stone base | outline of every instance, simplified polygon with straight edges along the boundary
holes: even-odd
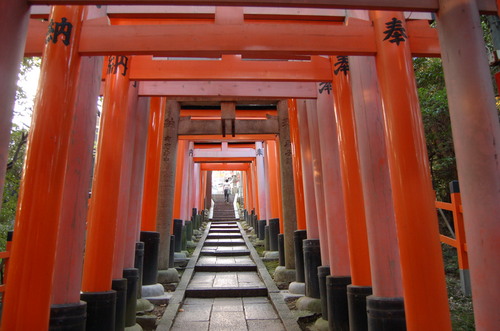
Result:
[[[164,286],[158,283],[157,284],[149,285],[143,285],[142,288],[142,298],[144,298],[160,296],[164,295]]]
[[[274,278],[275,282],[291,283],[291,282],[295,281],[296,275],[296,270],[294,269],[287,269],[283,266],[278,266],[275,270],[274,274]]]
[[[305,296],[300,298],[296,301],[296,306],[298,310],[305,310],[317,313],[321,313],[321,301],[322,300]]]
[[[124,330],[127,331],[143,331],[143,329],[140,325],[136,323],[134,326],[127,327],[126,326]]]
[[[189,260],[187,257],[187,254],[184,252],[175,252],[174,255],[174,266],[179,267],[185,267],[187,264]]]
[[[263,259],[270,260],[279,260],[279,252],[277,251],[265,251],[264,254]]]
[[[196,243],[193,241],[187,241],[186,246],[189,248],[193,248],[197,247],[197,243]]]
[[[297,282],[295,281],[291,283],[290,282],[288,290],[291,294],[304,295],[305,295],[305,283],[303,282]]]
[[[322,331],[328,331],[329,329],[328,321],[322,318],[318,318],[314,324],[315,330]]]
[[[148,312],[153,310],[154,309],[154,305],[146,299],[141,298],[137,300],[136,311],[139,312]]]
[[[159,305],[168,304],[170,300],[173,295],[173,293],[165,293],[161,296],[149,297],[144,298],[146,299],[150,302],[155,305]]]
[[[162,284],[177,283],[179,282],[179,275],[178,271],[174,268],[168,268],[170,269],[162,270],[158,270],[158,283]]]

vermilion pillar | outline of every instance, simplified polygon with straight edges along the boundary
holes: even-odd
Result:
[[[301,158],[301,147],[296,100],[294,99],[288,99],[288,106],[289,118],[291,147],[293,166],[294,178],[295,198],[296,208],[297,230],[306,230],[306,223],[304,201],[304,194]]]
[[[374,23],[377,51],[376,61],[384,108],[384,115],[391,182],[392,187],[401,259],[407,323],[408,330],[421,330],[431,326],[437,330],[450,330],[450,319],[436,214],[423,127],[417,93],[409,42],[406,38],[404,17],[400,12],[371,12]]]
[[[181,204],[183,187],[182,177],[183,178],[185,158],[184,155],[187,154],[188,141],[184,140],[178,140],[178,147],[176,153],[176,161],[177,159],[175,170],[175,184],[174,209],[174,213],[173,218],[182,218],[181,208]]]
[[[312,157],[314,191],[316,199],[316,209],[320,243],[321,251],[321,259],[322,265],[326,266],[329,265],[330,257],[329,246],[329,236],[327,228],[327,220],[324,190],[324,174],[322,166],[321,142],[322,138],[319,133],[318,125],[317,108],[316,100],[306,100],[305,105],[307,110],[308,126]],[[301,108],[301,102],[297,105]]]
[[[272,140],[266,140],[266,157],[265,159],[267,167],[267,171],[269,187],[269,191],[270,213],[267,218],[280,218],[280,228],[283,232],[283,220],[281,210],[281,188],[279,179],[278,163],[279,161],[276,141]]]
[[[147,141],[146,164],[144,180],[144,193],[142,201],[142,212],[141,231],[156,231],[156,215],[158,203],[158,197],[160,168],[163,134],[163,125],[165,113],[166,102],[166,98],[160,97],[152,97],[150,101],[149,118]]]
[[[9,266],[3,311],[2,330],[33,330],[47,328],[49,320],[49,313],[56,249],[57,234],[59,226],[68,152],[72,131],[75,98],[80,60],[78,53],[79,31],[84,13],[83,6],[54,6],[51,11],[51,28],[60,23],[66,33],[57,35],[52,31],[48,31],[41,72],[39,88],[35,102],[22,185],[20,191],[15,227],[16,238],[13,243]],[[1,7],[10,15],[10,8],[3,7],[13,5],[15,17],[24,21],[25,17],[23,13],[26,8],[9,1]],[[6,31],[14,34],[15,38],[20,37],[9,27]],[[16,60],[20,49],[16,49],[12,58]],[[25,29],[16,22],[11,27]],[[8,96],[2,96],[2,100],[9,100],[10,92]],[[13,63],[1,63],[8,65],[18,67]],[[68,23],[72,25],[71,34]],[[9,23],[11,18],[4,17]]]
[[[265,154],[262,142],[255,142],[256,156],[256,171],[255,176],[258,183],[258,217],[261,219],[267,219],[268,217],[267,212],[266,214],[268,201],[266,191],[267,182],[265,174],[264,156]]]
[[[0,12],[2,16],[0,20],[0,36],[5,46],[0,49],[0,71],[2,75],[0,82],[0,114],[0,198],[3,194],[4,180],[8,156],[8,150],[15,97],[16,93],[19,65],[22,59],[28,26],[29,14],[29,6],[26,1],[10,0],[5,0],[0,3]],[[0,199],[0,208],[3,203]]]
[[[56,257],[53,280],[52,305],[65,305],[64,309],[69,309],[68,304],[75,305],[80,304],[80,291],[82,276],[84,248],[85,244],[86,220],[88,204],[88,193],[90,188],[92,165],[92,156],[94,145],[97,115],[97,100],[100,87],[103,61],[103,57],[83,57],[81,61],[80,70],[77,84],[78,90],[74,105],[75,109],[73,120],[71,141],[69,149],[63,195],[60,225],[58,233]],[[104,8],[98,9],[94,7],[89,7],[85,16],[89,19],[103,16],[106,12]],[[57,315],[60,307],[52,306],[53,312]]]
[[[365,205],[371,268],[373,285],[373,295],[377,297],[403,298],[398,241],[394,213],[385,139],[382,108],[374,58],[370,57],[350,57],[350,71],[353,96],[353,105],[355,114],[357,139]]]
[[[441,0],[438,15],[438,27],[448,98],[462,202],[469,258],[475,322],[477,330],[489,330],[497,328],[499,321],[497,308],[500,304],[500,297],[498,293],[498,275],[500,275],[500,264],[485,261],[500,261],[500,220],[500,164],[498,160],[500,153],[500,129],[498,119],[498,113],[491,84],[491,78],[477,6],[475,1],[464,0],[454,1]]]
[[[125,152],[123,148],[126,130],[127,118],[123,111],[128,109],[128,92],[130,83],[128,78],[130,59],[122,56],[113,56],[108,58],[108,71],[106,78],[103,107],[98,145],[97,158],[95,166],[92,194],[88,219],[88,226],[82,287],[83,292],[102,292],[109,291],[111,287],[113,260],[115,242],[120,190],[120,182],[122,174],[122,160]]]
[[[333,90],[334,112],[336,124],[340,169],[345,217],[347,224],[347,232],[349,240],[349,253],[351,264],[351,272],[352,284],[358,286],[371,286],[370,260],[369,255],[366,224],[364,206],[363,191],[360,173],[356,138],[355,133],[355,123],[352,104],[351,88],[347,71],[336,70],[343,64],[344,57],[331,57],[333,76]]]
[[[134,113],[134,137],[132,166],[130,187],[129,194],[130,195],[128,207],[124,208],[128,211],[126,216],[127,220],[124,256],[124,260],[123,264],[124,268],[134,268],[135,252],[135,248],[136,244],[139,240],[141,227],[141,218],[143,202],[144,179],[145,175],[145,164],[148,132],[149,98],[141,97],[137,103],[136,111]]]
[[[336,276],[349,276],[351,272],[349,265],[348,236],[346,221],[340,169],[340,159],[338,145],[336,145],[337,135],[333,102],[331,92],[326,89],[321,90],[321,82],[318,86],[318,93],[316,117],[318,135],[321,139],[318,147],[321,153],[322,185],[326,208],[325,213],[326,223],[325,231],[327,231],[329,256],[329,261],[323,261],[323,265],[329,265],[331,269],[331,275]],[[335,142],[333,144],[327,143],[331,141]]]
[[[304,202],[306,219],[307,239],[319,239],[319,232],[314,183],[313,159],[310,141],[310,127],[307,114],[306,102],[298,99],[297,104],[297,114],[298,120],[301,124],[299,129],[299,133],[301,144],[301,154],[300,154],[303,173],[303,181],[302,183],[304,191]]]
[[[125,130],[126,134],[123,139],[123,153],[121,161],[121,171],[118,195],[117,211],[116,232],[113,262],[112,280],[121,279],[124,267],[125,241],[127,231],[128,209],[131,197],[130,192],[132,177],[132,167],[134,160],[134,150],[136,127],[137,123],[136,119],[138,95],[138,87],[136,82],[131,82],[129,87],[127,108],[122,110],[121,116],[125,118]]]

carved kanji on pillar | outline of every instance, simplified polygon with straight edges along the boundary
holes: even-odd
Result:
[[[394,43],[395,43],[399,46],[400,42],[404,42],[408,38],[406,34],[405,28],[402,25],[402,21],[397,19],[398,18],[393,17],[391,21],[385,23],[387,29],[383,33],[386,34],[385,38],[382,40],[389,40],[389,42]]]
[[[107,72],[109,74],[116,74],[118,71],[118,67],[121,66],[123,67],[122,74],[124,77],[127,73],[128,67],[128,57],[126,56],[110,56],[108,61]]]
[[[70,43],[70,39],[73,26],[67,19],[66,17],[62,17],[61,22],[55,22],[52,18],[49,23],[48,30],[46,38],[46,43],[52,42],[57,44],[58,38],[61,35],[65,37],[62,41],[64,45],[68,46]]]
[[[332,83],[330,82],[320,82],[319,85],[319,90],[318,90],[321,95],[325,90],[329,95],[332,89]]]
[[[336,57],[338,61],[334,64],[335,70],[334,69],[334,74],[338,76],[339,72],[343,72],[346,76],[349,69],[349,67],[348,56],[338,56]]]

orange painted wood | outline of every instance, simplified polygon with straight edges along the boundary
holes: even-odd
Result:
[[[324,81],[331,80],[331,73],[328,69],[329,63],[327,59],[320,57],[312,57],[310,61],[301,62],[293,61],[251,61],[222,55],[222,59],[207,60],[203,61],[197,60],[159,60],[155,59],[150,56],[135,56],[138,64],[131,68],[131,77],[135,80],[151,80],[155,81],[164,80],[194,80],[198,81],[203,80],[231,80],[236,81],[240,80],[249,81],[288,81],[295,82],[318,81]]]
[[[404,41],[399,45],[383,40],[384,32],[387,28],[386,23],[396,17],[405,28],[403,14],[395,12],[371,12],[376,34],[381,37],[376,38],[378,51],[376,59],[378,76],[383,99],[387,147],[401,261],[407,326],[408,330],[421,330],[432,325],[437,330],[450,330],[451,327],[437,219],[424,134],[409,44],[411,40]],[[425,278],[420,274],[425,272]]]
[[[174,205],[174,209],[173,218],[181,218],[181,207],[182,191],[184,185],[182,181],[184,169],[184,165],[185,159],[184,155],[188,141],[184,140],[179,140],[177,149],[175,177],[175,188]],[[173,221],[172,223],[172,230],[173,228]]]
[[[141,231],[156,231],[156,216],[158,197],[161,155],[163,139],[163,125],[165,114],[166,98],[155,97],[150,100],[147,149],[146,156],[146,164],[144,180],[144,193],[142,203]]]
[[[133,25],[110,25],[108,20],[89,20],[84,25],[80,50],[81,55],[106,55],[115,54],[173,56],[190,56],[219,58],[224,54],[237,54],[251,58],[295,58],[299,55],[372,55],[376,52],[373,40],[373,29],[371,25],[359,24],[341,25],[336,23],[329,25],[312,23],[280,22],[233,24],[229,32],[225,25],[208,22],[193,24],[136,24],[142,22],[139,20]],[[408,33],[415,41],[411,50],[414,55],[423,56],[439,56],[440,50],[435,30],[422,24],[409,24]],[[40,55],[42,50],[41,43],[45,34],[41,23],[33,22],[28,32],[26,55]],[[194,39],[185,36],[202,35],[205,37]],[[293,75],[293,71],[287,73],[281,69],[281,75]],[[248,69],[244,71],[254,76],[255,72]],[[182,69],[188,64],[178,63]],[[248,63],[248,67],[261,65]],[[297,67],[306,67],[302,64],[296,64]],[[240,38],[241,34],[248,37]],[[272,73],[278,71],[269,69]]]
[[[120,65],[116,73],[109,73],[106,77],[106,82],[97,151],[88,220],[88,227],[86,244],[82,285],[82,292],[94,292],[109,291],[111,286],[115,240],[121,240],[115,236],[118,224],[118,211],[120,190],[124,190],[120,182],[123,170],[121,164],[125,152],[123,148],[126,131],[127,116],[123,116],[128,110],[128,94],[130,82],[127,75],[123,75],[123,69]]]
[[[304,199],[303,178],[302,173],[301,154],[300,135],[299,130],[297,109],[296,100],[290,98],[288,101],[289,118],[290,132],[292,156],[294,175],[294,179],[296,211],[297,229],[300,230],[306,230],[306,224]]]
[[[52,8],[51,17],[55,22],[61,22],[63,17],[73,24],[75,32],[68,39],[68,45],[64,44],[62,35],[57,43],[50,42],[46,44],[40,76],[41,83],[38,90],[33,113],[23,177],[21,185],[14,229],[16,239],[13,242],[3,308],[2,330],[34,330],[46,328],[49,322],[50,305],[56,250],[57,236],[61,214],[61,205],[64,187],[64,181],[72,128],[78,73],[80,65],[80,58],[77,52],[79,37],[78,31],[85,11],[81,6],[58,6]]]
[[[178,4],[189,5],[230,6],[252,6],[275,7],[300,7],[354,9],[375,9],[394,10],[437,11],[439,7],[437,0],[381,0],[377,1],[367,0],[262,0],[252,1],[230,0],[218,0],[214,1],[210,0],[28,0],[30,4],[109,4],[118,4],[141,5],[150,4],[161,5],[159,4],[167,5]],[[494,0],[478,0],[478,6],[481,11],[492,12],[496,12],[496,4]]]
[[[201,170],[204,171],[246,171],[250,168],[250,163],[201,163]]]
[[[352,284],[360,286],[371,286],[372,284],[366,220],[365,213],[363,191],[358,154],[358,150],[356,138],[356,131],[349,74],[339,71],[338,74],[334,74],[332,85],[333,89],[333,97],[340,168],[344,207],[348,238],[351,274]],[[331,57],[333,72],[335,69],[335,64],[339,58]]]
[[[280,218],[280,233],[283,233],[284,229],[282,213],[281,206],[281,187],[280,182],[279,161],[277,141],[273,140],[267,140],[266,143],[266,156],[265,160],[267,165],[267,172],[269,187],[269,191],[270,213],[267,218]]]

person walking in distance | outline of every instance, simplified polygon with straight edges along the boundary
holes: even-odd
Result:
[[[224,196],[225,202],[229,202],[230,192],[231,188],[230,186],[229,179],[226,179],[223,185],[224,192]]]

